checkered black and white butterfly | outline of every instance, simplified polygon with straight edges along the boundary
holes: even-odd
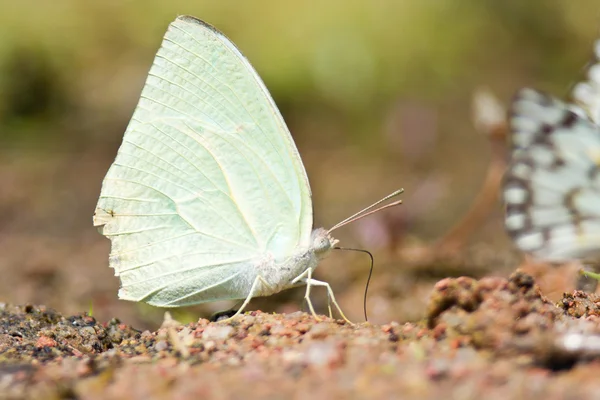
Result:
[[[575,104],[566,104],[550,96],[531,89],[523,89],[517,95],[512,105],[509,122],[512,135],[512,150],[511,161],[504,183],[503,197],[506,208],[505,226],[518,248],[540,260],[551,262],[582,261],[600,261],[600,40],[595,45],[595,63],[589,68],[587,80],[575,86],[572,95]]]

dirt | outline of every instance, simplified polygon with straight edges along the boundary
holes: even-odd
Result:
[[[477,280],[465,277],[443,279],[435,285],[422,320],[412,323],[391,322],[380,326],[364,323],[352,325],[324,317],[319,321],[306,313],[272,314],[254,311],[230,320],[211,322],[205,319],[183,325],[167,316],[161,328],[155,331],[139,331],[114,319],[103,324],[84,314],[68,317],[42,306],[16,306],[5,304],[0,307],[0,398],[135,399],[160,398],[267,398],[271,399],[310,398],[499,399],[595,399],[600,391],[600,318],[600,296],[581,292],[566,293],[556,304],[545,298],[531,276],[517,270],[509,279],[488,277]]]

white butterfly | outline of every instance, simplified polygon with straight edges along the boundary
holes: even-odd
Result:
[[[509,233],[519,248],[539,259],[551,262],[563,262],[573,260],[600,260],[600,110],[600,64],[596,63],[589,69],[588,81],[576,85],[572,94],[576,104],[566,104],[547,95],[531,89],[523,89],[517,95],[513,103],[509,122],[512,135],[512,158],[504,183],[503,197],[506,207],[505,223]],[[600,40],[595,45],[596,60],[600,60]]]
[[[345,320],[328,283],[316,280],[312,276],[319,260],[328,254],[337,242],[329,233],[346,221],[327,230],[321,228],[312,230],[313,216],[310,187],[300,156],[282,117],[263,83],[253,68],[231,41],[213,27],[191,16],[181,16],[170,25],[156,57],[116,158],[105,177],[94,217],[94,225],[113,242],[109,262],[121,280],[120,298],[165,307],[185,306],[217,300],[246,299],[237,313],[241,313],[253,297],[270,295],[295,286],[306,285],[306,299],[312,314],[316,315],[309,297],[311,286],[326,286],[329,297]],[[354,216],[359,218],[367,210],[396,195],[398,191]]]

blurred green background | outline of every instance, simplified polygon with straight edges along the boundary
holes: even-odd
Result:
[[[100,321],[115,317],[140,328],[157,326],[162,318],[162,310],[117,300],[118,280],[108,267],[109,242],[92,227],[92,215],[104,174],[113,159],[167,25],[178,15],[191,14],[212,24],[232,39],[259,72],[280,108],[297,143],[311,181],[317,226],[329,226],[400,186],[407,190],[403,206],[336,232],[343,245],[372,249],[377,261],[369,302],[373,322],[419,318],[434,281],[447,275],[508,274],[520,263],[503,231],[500,203],[486,218],[460,254],[464,260],[448,270],[411,262],[405,249],[423,249],[443,235],[466,213],[481,187],[491,157],[489,140],[472,126],[471,107],[473,92],[485,85],[507,106],[513,93],[522,86],[533,86],[563,97],[583,75],[600,28],[599,0],[487,0],[363,1],[341,0],[292,2],[256,1],[143,1],[25,0],[0,4],[0,302],[45,304],[68,314],[92,309]],[[349,317],[360,320],[368,261],[359,255],[335,253],[318,268],[319,277],[330,282]],[[287,312],[302,308],[302,290],[255,301],[250,308]],[[175,316],[186,321],[228,307],[220,303],[177,311]],[[483,249],[476,261],[468,258],[472,248]],[[320,311],[325,311],[323,296],[318,295]]]

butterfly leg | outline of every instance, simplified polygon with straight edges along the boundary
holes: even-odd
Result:
[[[331,306],[331,302],[332,302],[346,323],[352,324],[345,315],[338,304],[333,293],[333,291],[330,286],[327,282],[320,281],[312,278],[312,269],[308,269],[293,280],[291,284],[296,284],[300,282],[306,284],[307,290],[306,288],[305,299],[314,318],[319,321],[320,319],[316,313],[313,305],[310,299],[311,287],[312,285],[317,286],[324,286],[327,288],[328,298],[328,302],[329,314],[332,319],[333,317]]]
[[[321,321],[321,319],[316,313],[314,309],[314,307],[310,298],[312,274],[312,269],[307,269],[306,271],[297,278],[296,277],[295,281],[299,278],[303,278],[303,281],[306,285],[305,299],[311,312],[313,316],[317,321]],[[306,277],[303,276],[306,275]]]
[[[329,317],[333,319],[333,316],[331,304],[331,299],[328,293],[327,299],[327,303],[328,307]]]
[[[341,309],[335,298],[333,291],[330,286],[327,282],[317,280],[312,278],[310,272],[305,281],[307,285],[307,296],[309,292],[308,288],[312,285],[317,286],[322,286],[326,287],[328,295],[328,301],[332,302],[346,323],[353,324],[345,315]],[[309,306],[313,306],[312,305],[307,297],[307,301],[309,301]],[[314,315],[312,307],[311,308],[311,312],[312,310]],[[330,315],[331,313],[331,307],[330,309]]]
[[[321,320],[316,313],[313,305],[310,299],[311,286],[308,282],[312,276],[312,269],[307,269],[301,274],[292,280],[291,283],[294,287],[302,285],[306,285],[306,290],[304,298],[308,305],[310,311],[313,316],[317,321]]]
[[[221,321],[230,321],[235,317],[241,314],[253,297],[257,294],[258,286],[260,283],[270,290],[271,286],[262,276],[258,275],[255,279],[251,287],[248,295],[240,307],[235,314],[228,318]]]

